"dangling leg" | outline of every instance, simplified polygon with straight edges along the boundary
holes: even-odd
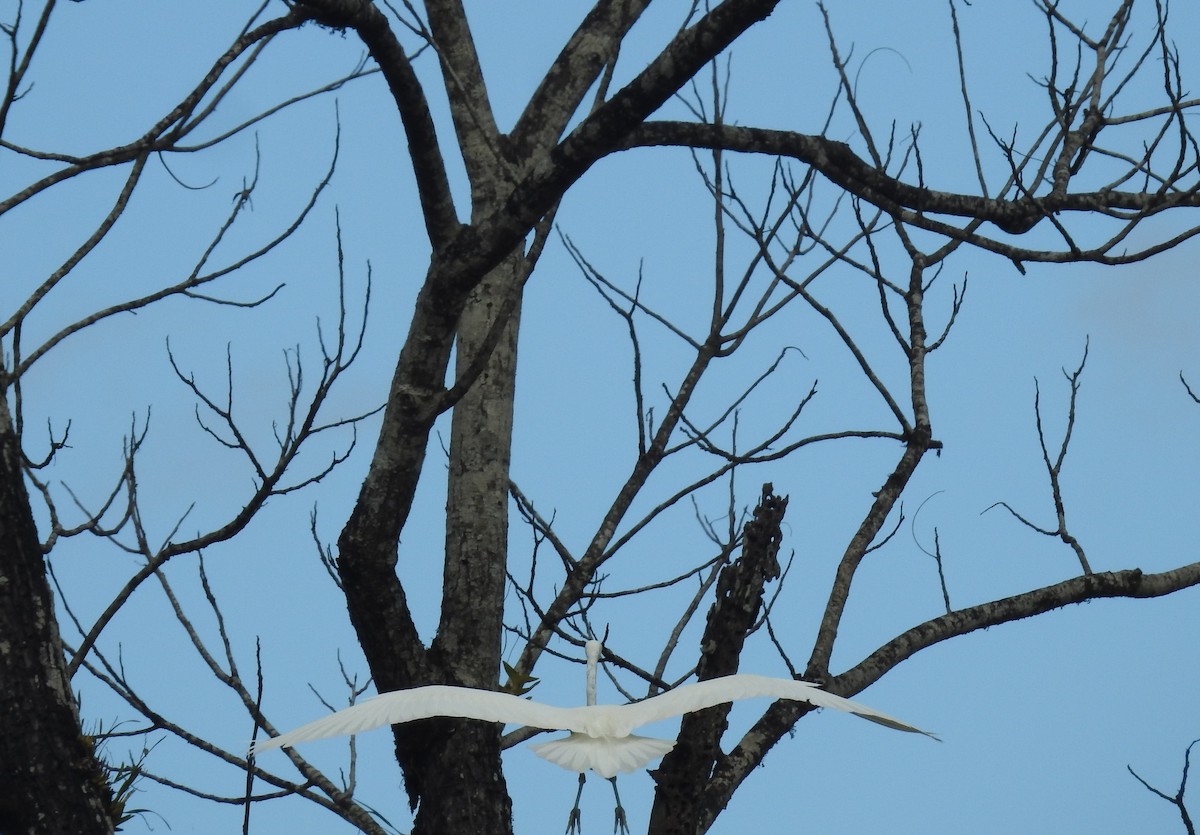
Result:
[[[616,803],[614,813],[615,817],[614,830],[614,834],[629,835],[629,831],[625,811],[620,800],[616,778],[615,776],[609,779],[613,789]]]
[[[582,835],[580,801],[585,782],[585,773],[580,771],[579,778],[579,784],[573,808],[569,814],[568,823],[566,830],[566,835],[573,835],[578,832]]]

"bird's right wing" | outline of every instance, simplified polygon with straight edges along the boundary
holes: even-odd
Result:
[[[584,715],[579,708],[571,709],[542,704],[507,693],[444,685],[431,685],[381,694],[281,735],[256,743],[254,752],[337,736],[356,734],[384,726],[435,717],[454,717],[529,726],[542,729],[584,731]]]
[[[934,735],[867,706],[827,692],[810,682],[748,674],[737,674],[684,685],[654,697],[622,707],[623,718],[633,727],[738,700],[761,697],[802,701],[818,707],[828,707],[847,712],[897,730],[921,734],[937,739]]]

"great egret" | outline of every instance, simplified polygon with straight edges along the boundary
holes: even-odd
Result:
[[[864,705],[827,692],[810,682],[748,674],[730,675],[684,685],[642,701],[620,705],[596,705],[596,669],[603,649],[599,640],[586,642],[587,677],[586,706],[566,708],[543,704],[507,693],[455,686],[431,685],[381,694],[280,735],[254,744],[253,753],[336,736],[355,734],[381,727],[435,717],[463,718],[570,732],[567,737],[530,746],[535,754],[567,770],[583,773],[591,770],[612,781],[618,772],[632,772],[671,751],[675,741],[638,736],[631,732],[638,727],[732,701],[761,697],[791,700],[844,711],[894,729],[932,737],[936,736]],[[578,821],[578,794],[568,830]]]

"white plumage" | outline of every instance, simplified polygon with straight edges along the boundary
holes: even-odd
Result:
[[[640,769],[652,760],[662,757],[674,747],[675,741],[631,735],[622,738],[606,737],[592,737],[573,732],[567,737],[529,746],[537,755],[567,770],[583,773],[590,769],[606,778],[613,778],[618,772],[627,773]]]
[[[685,685],[643,701],[622,705],[595,705],[595,670],[602,648],[598,641],[588,641],[586,648],[588,667],[588,705],[568,709],[539,703],[507,693],[452,686],[432,685],[381,694],[289,732],[255,744],[254,753],[340,735],[356,734],[380,727],[435,717],[455,717],[571,732],[568,737],[530,746],[536,754],[566,769],[582,773],[590,769],[607,778],[640,768],[670,751],[675,742],[633,735],[632,731],[640,726],[732,701],[762,697],[792,700],[848,712],[894,729],[934,736],[871,708],[824,691],[810,682],[745,674],[732,675]]]

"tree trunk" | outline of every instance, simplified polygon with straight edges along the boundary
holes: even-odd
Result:
[[[110,795],[104,771],[95,758],[93,745],[83,735],[68,677],[40,543],[22,473],[22,454],[4,394],[0,394],[0,832],[5,835],[42,834],[83,835],[114,832],[107,811]]]
[[[737,673],[744,643],[760,617],[766,584],[781,576],[777,557],[782,539],[782,523],[789,499],[775,495],[771,484],[765,484],[752,520],[745,525],[742,554],[722,570],[717,582],[716,593],[701,640],[701,656],[696,678],[701,681]],[[653,774],[657,788],[648,831],[652,835],[694,835],[707,830],[713,818],[705,819],[704,790],[715,765],[724,756],[719,745],[726,728],[730,705],[726,704],[687,714],[683,717],[676,745]]]
[[[441,623],[430,651],[432,665],[448,683],[488,689],[496,687],[500,663],[504,591],[507,559],[509,474],[519,311],[512,311],[483,372],[456,406],[452,415]],[[491,723],[448,721],[437,723],[436,753],[421,756],[421,801],[413,833],[472,833],[505,835],[512,832],[512,808],[500,761],[500,727]],[[519,293],[520,252],[503,261],[472,293],[458,326],[456,366],[460,376],[486,346],[494,324],[513,293]]]

